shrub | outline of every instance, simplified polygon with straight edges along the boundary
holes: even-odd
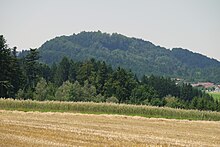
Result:
[[[116,97],[112,96],[112,97],[106,99],[106,102],[109,103],[118,103],[119,101]]]

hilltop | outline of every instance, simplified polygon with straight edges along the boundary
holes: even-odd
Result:
[[[187,80],[192,82],[197,81],[208,81],[216,83],[220,83],[220,62],[214,59],[209,58],[203,55],[196,53],[194,53],[186,49],[179,48],[167,49],[163,47],[157,46],[150,42],[140,39],[127,37],[123,35],[116,33],[110,34],[99,32],[82,32],[78,34],[74,34],[69,36],[60,36],[45,42],[39,49],[40,54],[41,58],[40,60],[45,63],[50,64],[59,62],[64,56],[66,56],[76,61],[84,61],[93,58],[97,60],[105,61],[109,64],[111,64],[114,68],[120,66],[127,69],[131,69],[139,78],[143,75],[150,75],[152,74],[162,76],[176,77],[183,78]]]

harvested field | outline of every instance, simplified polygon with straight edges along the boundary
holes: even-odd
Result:
[[[137,117],[114,115],[98,115],[90,114],[46,112],[47,113],[33,112],[10,111],[0,110],[0,145],[5,147],[10,146],[107,146],[143,146],[147,145],[178,146],[220,146],[220,121],[194,121],[182,120],[150,118]]]

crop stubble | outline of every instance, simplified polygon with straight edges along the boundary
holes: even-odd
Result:
[[[220,122],[206,121],[194,121],[182,120],[150,118],[137,117],[114,115],[98,115],[90,114],[68,113],[57,113],[49,112],[45,113],[35,112],[30,112],[10,111],[0,110],[0,146],[107,146],[140,146],[151,145],[174,146],[216,146],[220,145]]]

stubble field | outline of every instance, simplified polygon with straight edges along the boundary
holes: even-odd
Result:
[[[148,145],[159,146],[219,146],[220,142],[220,121],[195,121],[181,120],[137,117],[117,115],[98,115],[90,114],[47,112],[43,113],[37,112],[30,112],[10,111],[0,110],[0,145],[5,147],[10,146],[144,146]]]

